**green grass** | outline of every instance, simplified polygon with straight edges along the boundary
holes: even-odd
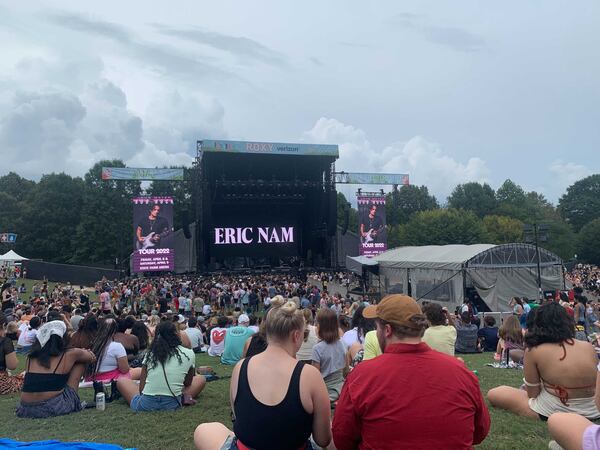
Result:
[[[199,423],[217,421],[231,427],[228,395],[229,378],[209,383],[201,394],[197,405],[175,412],[133,413],[123,400],[108,404],[105,411],[88,410],[67,416],[41,420],[19,419],[15,417],[14,410],[18,395],[0,396],[0,436],[25,441],[48,439],[57,439],[65,441],[91,441],[117,444],[126,447],[135,447],[141,449],[193,449],[193,431]],[[488,438],[477,449],[545,449],[550,439],[544,422],[521,418],[508,413],[490,408],[492,426]],[[521,384],[522,371],[494,369],[484,365],[492,360],[492,353],[480,355],[465,355],[465,360],[470,369],[477,370],[483,392],[502,383],[517,387]],[[229,375],[232,367],[219,365],[218,359],[203,354],[197,356],[197,365],[211,365],[219,375]],[[93,392],[90,388],[79,392],[83,400],[92,400]],[[19,371],[25,363],[21,357]]]
[[[27,292],[24,294],[20,294],[21,298],[27,302],[29,298],[32,294],[34,284],[38,284],[41,290],[43,283],[41,280],[28,279],[24,279],[20,278],[17,281],[16,287],[20,287],[23,282],[25,284]],[[97,296],[94,290],[94,285],[90,286],[86,286],[86,291],[92,302],[97,300]],[[48,282],[48,291],[50,295],[58,283],[62,286],[66,286],[66,283]],[[79,285],[74,285],[77,292],[79,292]]]

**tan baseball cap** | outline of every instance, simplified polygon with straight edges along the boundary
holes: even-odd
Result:
[[[399,294],[395,294],[387,296],[381,300],[379,304],[366,307],[363,311],[363,316],[368,319],[373,319],[378,318],[386,322],[411,327],[415,326],[410,319],[417,315],[422,315],[422,311],[420,307],[412,297]]]

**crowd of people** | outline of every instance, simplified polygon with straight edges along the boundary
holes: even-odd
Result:
[[[506,367],[522,368],[524,374],[522,387],[499,386],[486,393],[490,404],[526,417],[547,420],[557,448],[576,448],[573,430],[578,430],[580,442],[592,442],[600,432],[590,421],[600,418],[596,386],[598,355],[594,338],[598,323],[596,307],[585,295],[588,285],[581,282],[574,290],[540,302],[514,296],[510,303],[513,312],[500,323],[491,315],[481,315],[468,299],[453,312],[435,302],[417,302],[406,295],[390,295],[374,305],[368,298],[329,291],[348,280],[345,274],[267,275],[135,278],[118,281],[103,280],[95,285],[95,300],[80,286],[38,284],[28,292],[3,285],[0,321],[0,394],[21,392],[15,414],[28,419],[70,414],[94,405],[81,400],[78,387],[91,385],[96,393],[105,392],[107,402],[123,400],[136,412],[170,410],[193,405],[213,373],[210,367],[196,367],[196,353],[206,353],[218,362],[233,366],[230,388],[233,430],[220,423],[199,424],[193,439],[198,449],[425,448],[470,448],[484,440],[490,429],[490,416],[476,376],[462,361],[462,354],[485,352]],[[28,356],[24,373],[16,374],[17,352]]]
[[[573,269],[568,272],[566,276],[573,285],[582,287],[586,291],[595,297],[600,296],[600,267],[594,265],[582,264],[577,264]]]

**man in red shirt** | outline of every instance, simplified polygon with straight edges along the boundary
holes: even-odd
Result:
[[[490,424],[489,414],[481,393],[477,377],[457,359],[433,350],[420,340],[428,323],[415,300],[405,295],[389,295],[377,305],[366,307],[363,313],[364,317],[376,319],[377,335],[383,354],[371,360],[361,362],[348,376],[336,408],[332,427],[334,443],[338,450],[369,449],[383,450],[388,449],[469,449],[483,441],[489,432]]]

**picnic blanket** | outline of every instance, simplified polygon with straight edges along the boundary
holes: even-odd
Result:
[[[124,450],[122,447],[111,444],[92,443],[84,442],[61,442],[57,440],[51,440],[27,442],[21,442],[8,439],[0,439],[0,448],[11,449],[38,450],[120,450]]]
[[[518,363],[511,361],[507,364],[506,362],[502,361],[503,362],[499,362],[489,363],[485,365],[487,366],[502,369],[523,369],[523,365]]]

